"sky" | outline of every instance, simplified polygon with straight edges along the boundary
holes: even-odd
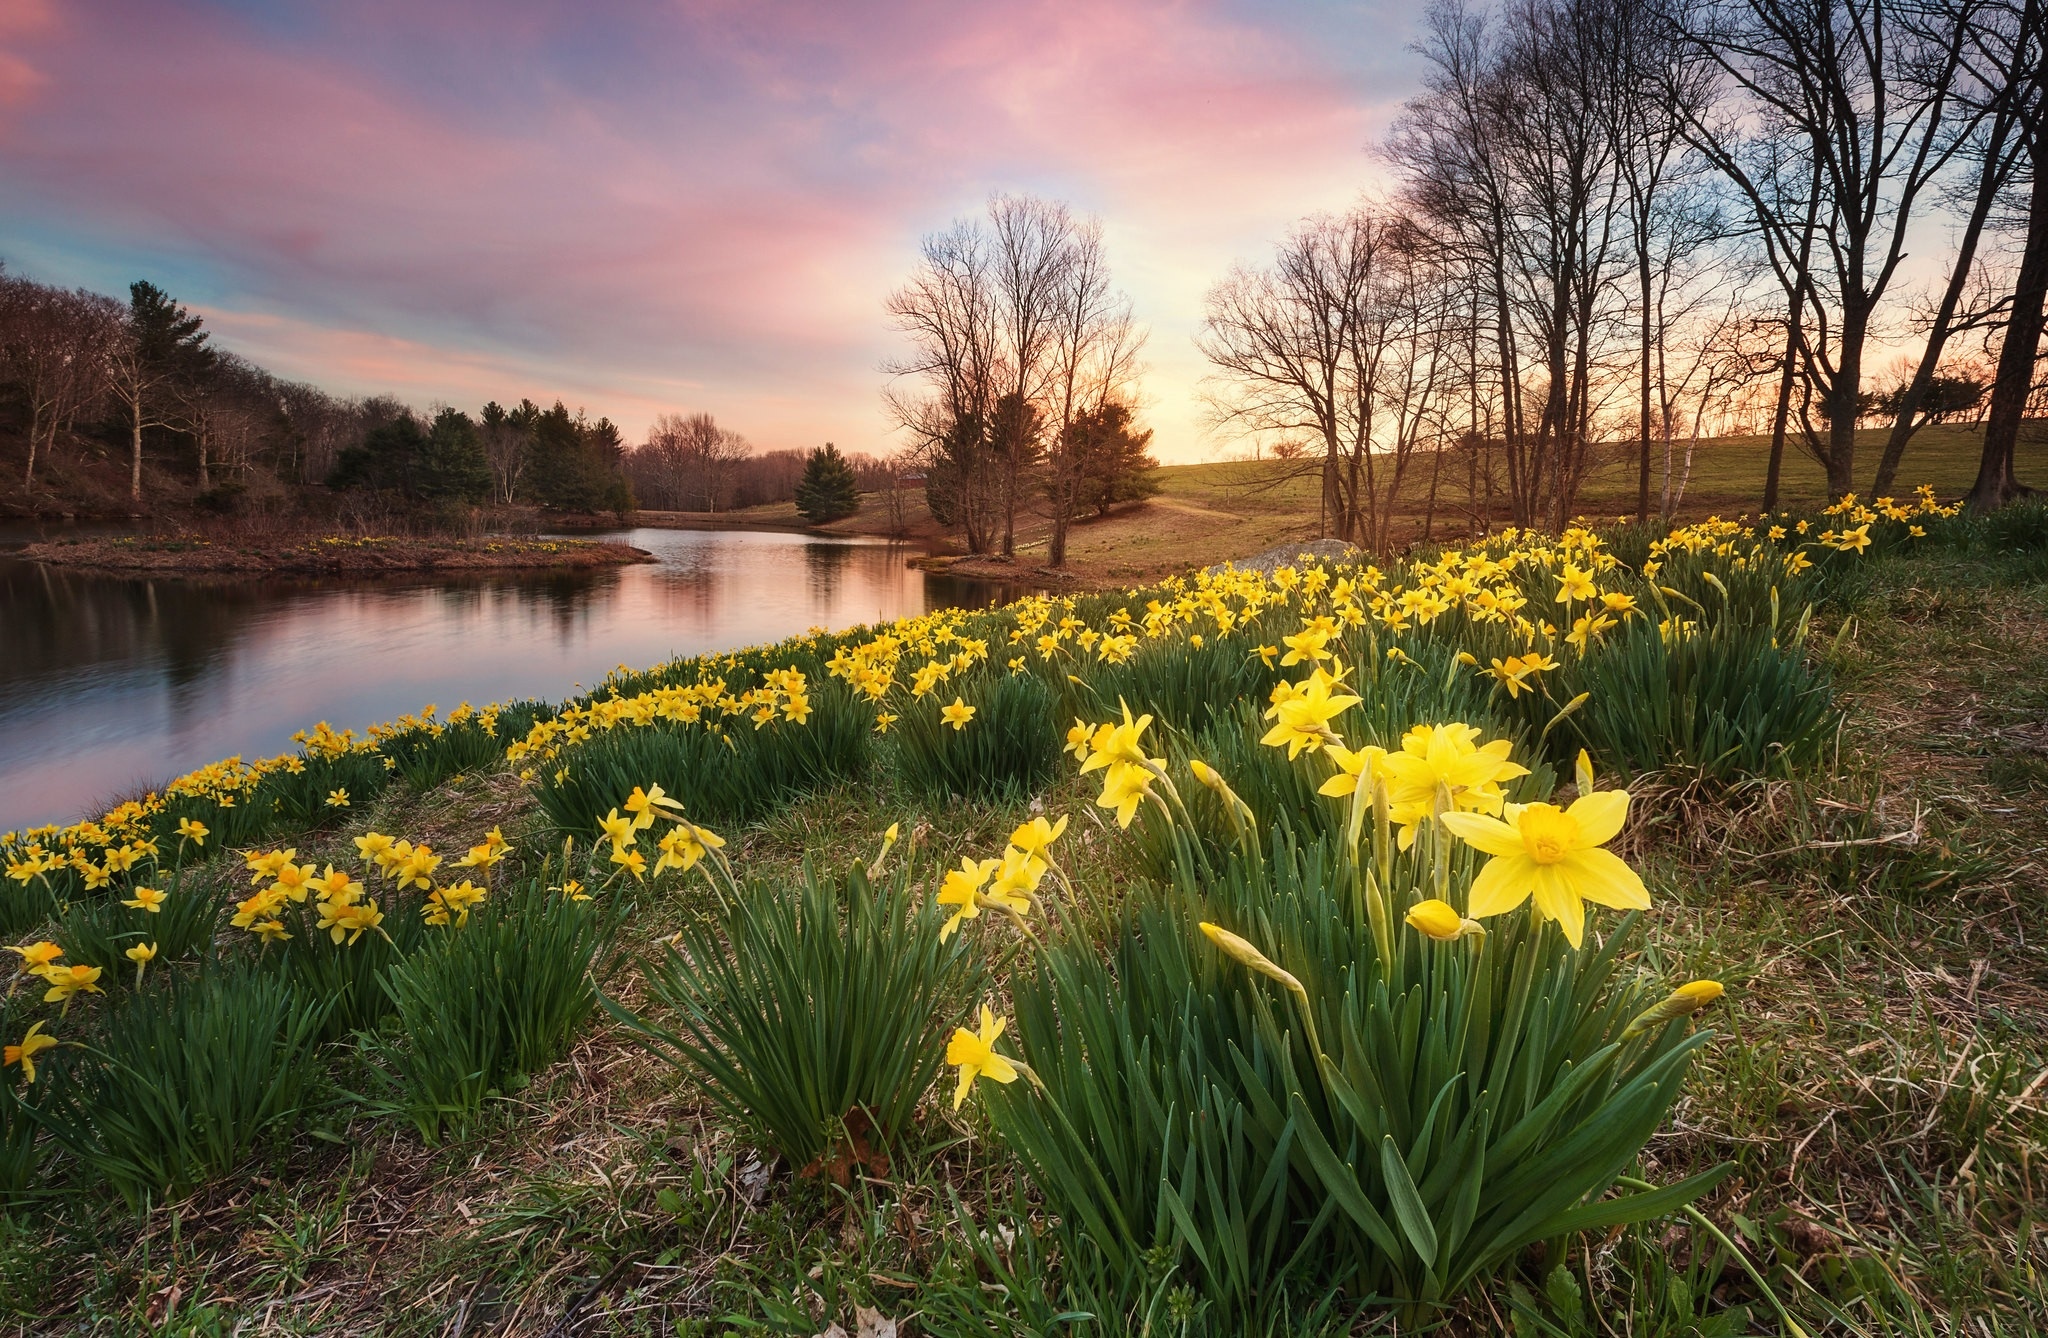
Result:
[[[1371,150],[1416,83],[1412,41],[1422,0],[1276,4],[1244,0],[920,0],[894,4],[731,0],[668,4],[497,0],[366,0],[328,5],[190,0],[0,0],[0,260],[29,278],[116,293],[146,277],[204,315],[220,342],[278,374],[349,394],[391,393],[417,404],[562,399],[639,436],[658,412],[709,412],[763,449],[818,445],[882,452],[899,445],[883,408],[884,362],[901,349],[883,302],[914,268],[919,238],[982,208],[992,192],[1036,193],[1100,218],[1114,271],[1149,331],[1142,411],[1163,460],[1211,459],[1242,447],[1205,427],[1195,336],[1205,291],[1237,260],[1258,260],[1297,219],[1349,203],[1384,179]]]

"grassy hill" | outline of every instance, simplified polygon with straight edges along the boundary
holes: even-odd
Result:
[[[1162,466],[1156,473],[1162,491],[1150,501],[1077,526],[1069,538],[1069,574],[1084,584],[1122,583],[1156,577],[1318,535],[1318,484],[1312,470],[1271,461]],[[1689,519],[1754,511],[1760,504],[1768,459],[1768,437],[1742,436],[1705,441],[1694,453],[1676,517]],[[1477,511],[1468,497],[1464,473],[1446,456],[1432,516],[1429,504],[1431,458],[1414,462],[1398,502],[1396,532],[1405,541],[1460,538],[1476,529]],[[1930,482],[1944,499],[1959,496],[1974,482],[1982,438],[1978,425],[1931,426],[1915,436],[1898,475],[1899,493]],[[1581,494],[1580,511],[1590,517],[1633,513],[1636,483],[1633,462],[1620,457],[1596,470]],[[1824,469],[1803,451],[1788,446],[1780,491],[1783,505],[1799,506],[1828,501]],[[992,574],[1035,575],[1045,559],[1048,524],[1036,516],[1022,527],[1015,564],[975,562],[959,568]],[[2019,448],[2020,478],[2048,483],[2048,422],[2029,424]],[[791,503],[744,509],[721,519],[747,524],[795,528],[803,526]],[[877,497],[869,494],[859,515],[823,528],[830,533],[877,534],[889,532]],[[950,537],[930,520],[918,495],[909,505],[905,535],[942,551]],[[1859,432],[1860,479],[1873,477],[1886,430],[1873,428]],[[1662,491],[1661,457],[1653,481],[1653,504]],[[1496,498],[1495,525],[1506,522],[1505,503]],[[1674,457],[1674,475],[1684,470],[1682,449]],[[644,513],[652,523],[664,523],[658,513]]]

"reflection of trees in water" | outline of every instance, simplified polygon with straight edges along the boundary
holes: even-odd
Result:
[[[954,577],[946,574],[933,572],[924,574],[925,612],[948,608],[981,609],[1013,601],[1037,592],[1035,588],[1024,584]]]
[[[0,557],[0,667],[0,687],[103,667],[158,664],[171,687],[200,683],[217,675],[251,630],[308,605],[315,611],[348,595],[363,595],[377,601],[431,598],[450,619],[490,624],[492,608],[509,604],[547,622],[558,634],[572,634],[619,591],[620,572],[554,572],[534,576],[400,577],[332,582],[301,580],[194,580],[107,576]]]

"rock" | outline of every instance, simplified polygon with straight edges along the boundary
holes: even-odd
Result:
[[[1246,558],[1208,568],[1210,574],[1220,573],[1228,566],[1240,571],[1254,571],[1269,574],[1281,567],[1298,564],[1304,556],[1328,563],[1356,561],[1363,552],[1356,546],[1340,539],[1326,538],[1278,545]]]

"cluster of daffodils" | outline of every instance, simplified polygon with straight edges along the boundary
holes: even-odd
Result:
[[[1065,833],[1069,819],[1062,815],[1055,823],[1040,816],[1016,828],[1000,856],[978,859],[963,855],[959,868],[945,874],[936,903],[952,912],[939,931],[941,940],[949,939],[965,922],[977,919],[986,910],[1004,914],[1028,936],[1034,936],[1027,917],[1043,910],[1039,887],[1050,872],[1071,897],[1071,885],[1051,854],[1052,845]],[[892,844],[897,829],[892,825],[887,841]]]
[[[758,685],[735,692],[726,680],[729,668],[690,684],[661,687],[629,695],[613,695],[569,706],[553,718],[537,722],[524,737],[507,747],[506,760],[529,782],[541,766],[558,763],[570,749],[604,733],[667,722],[723,730],[748,722],[758,730],[778,721],[804,725],[814,712],[807,677],[792,667],[767,671]],[[566,777],[566,768],[558,766],[557,779]]]
[[[659,784],[635,787],[625,802],[625,813],[613,808],[600,822],[601,833],[610,845],[609,863],[639,881],[672,869],[685,874],[713,852],[721,850],[726,842],[716,834],[686,819],[682,805],[667,794]],[[638,848],[640,834],[652,830],[657,820],[668,822],[668,829],[650,842],[656,854],[651,864],[645,851]],[[571,896],[582,892],[579,884]]]
[[[1393,959],[1395,919],[1432,943],[1485,946],[1488,922],[1527,908],[1539,923],[1554,923],[1573,951],[1584,946],[1589,905],[1620,910],[1648,910],[1651,898],[1639,874],[1607,847],[1627,824],[1632,798],[1626,789],[1598,790],[1589,758],[1581,752],[1572,803],[1514,802],[1507,787],[1529,771],[1512,759],[1509,739],[1486,740],[1480,730],[1463,722],[1416,725],[1393,748],[1349,745],[1337,729],[1343,715],[1361,699],[1344,689],[1345,667],[1314,653],[1322,645],[1312,637],[1294,646],[1310,674],[1276,686],[1266,718],[1273,723],[1261,742],[1289,754],[1327,759],[1319,793],[1346,802],[1353,847],[1369,829],[1361,870],[1367,913],[1383,960]],[[1103,773],[1098,805],[1113,810],[1126,828],[1148,800],[1163,821],[1187,820],[1164,759],[1147,756],[1142,737],[1151,719],[1124,711],[1117,722],[1077,721],[1066,737],[1084,772]],[[1021,1062],[995,1049],[1007,1023],[984,1006],[978,1029],[958,1028],[948,1044],[947,1061],[958,1069],[956,1109],[981,1077],[1003,1084],[1034,1076]],[[1022,830],[1003,860],[967,861],[946,879],[940,902],[957,908],[944,933],[989,907],[1022,919],[1027,905],[1001,878],[985,893],[991,874],[1024,862]],[[1219,925],[1203,922],[1199,930],[1223,954],[1295,993],[1318,1053],[1305,986],[1245,938]],[[1724,992],[1718,981],[1687,982],[1635,1019],[1623,1034],[1632,1037],[1708,1006]],[[1193,778],[1220,796],[1241,839],[1247,839],[1251,811],[1215,769],[1196,759],[1188,765]],[[1435,895],[1416,887],[1403,906],[1395,902],[1393,861],[1396,850],[1426,856]],[[1489,857],[1466,888],[1454,889],[1451,877],[1453,840]]]

